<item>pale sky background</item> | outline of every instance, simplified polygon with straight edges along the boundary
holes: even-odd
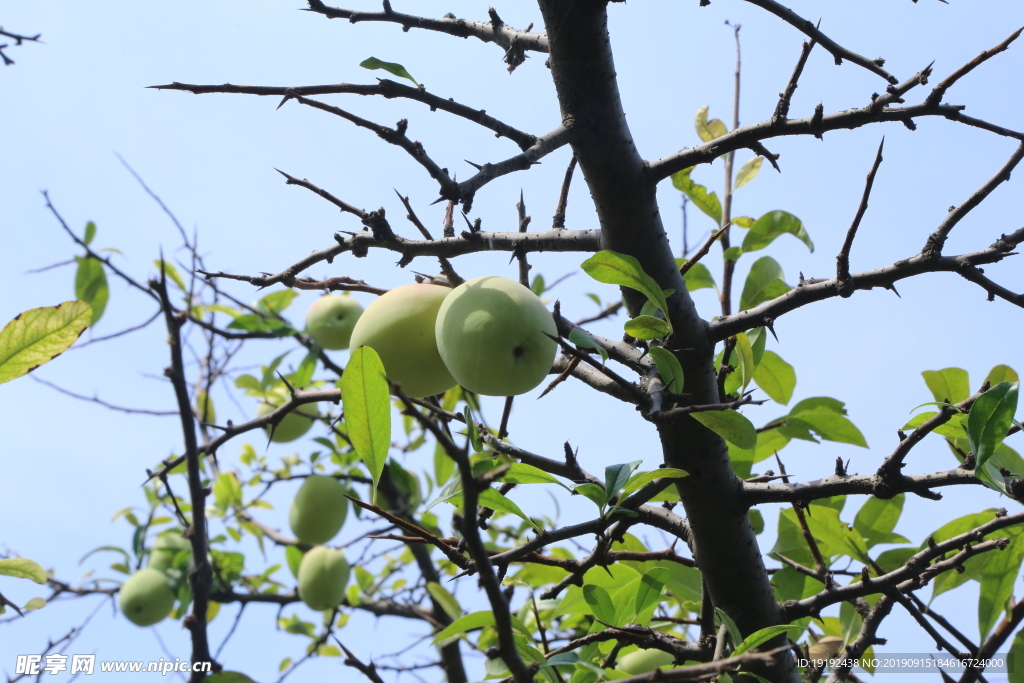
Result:
[[[7,276],[0,325],[26,309],[73,299],[73,269],[25,274],[79,253],[44,207],[43,188],[75,231],[92,219],[100,228],[94,246],[119,248],[117,263],[140,281],[152,275],[161,246],[169,258],[182,257],[175,228],[117,160],[120,153],[192,231],[211,269],[240,273],[277,272],[314,249],[330,246],[334,230],[359,230],[359,223],[303,189],[286,186],[274,168],[305,178],[366,210],[384,206],[403,235],[414,237],[392,188],[410,196],[422,220],[439,232],[443,209],[431,180],[403,152],[333,116],[292,103],[276,111],[277,98],[159,92],[144,87],[173,81],[288,86],[343,82],[372,83],[380,75],[357,66],[367,56],[402,63],[430,92],[474,106],[530,133],[545,134],[560,122],[543,56],[535,55],[509,76],[494,45],[392,26],[331,21],[282,2],[39,2],[8,0],[0,11],[0,27],[23,34],[42,33],[43,42],[7,50],[17,64],[0,70],[2,154],[0,270]],[[931,399],[919,372],[953,366],[969,369],[975,389],[993,365],[1004,362],[1024,372],[1021,311],[949,273],[902,281],[899,298],[878,290],[820,303],[782,317],[769,346],[797,368],[795,399],[831,395],[843,401],[871,447],[795,445],[783,451],[788,469],[803,480],[831,474],[835,457],[851,458],[850,472],[871,473],[896,444],[896,432],[915,406]],[[932,118],[912,133],[899,124],[766,143],[781,159],[782,175],[767,168],[734,199],[737,216],[784,208],[802,218],[817,249],[783,236],[765,252],[781,262],[791,284],[798,276],[829,277],[881,137],[886,136],[885,158],[850,261],[856,272],[915,254],[951,205],[961,203],[1001,166],[1015,148],[1014,141]],[[128,525],[109,521],[119,508],[146,504],[139,487],[146,468],[182,448],[175,419],[124,415],[66,397],[27,378],[0,387],[4,435],[0,501],[0,551],[32,558],[71,582],[88,572],[111,578],[111,554],[80,558],[98,545],[131,545]],[[610,5],[612,38],[626,111],[641,154],[652,160],[697,142],[692,116],[701,105],[731,121],[734,42],[726,20],[743,26],[742,124],[769,118],[799,54],[802,35],[747,2],[715,0],[705,9],[690,1]],[[885,56],[887,69],[903,80],[935,59],[935,82],[1024,24],[1024,6],[1018,1],[921,0],[793,1],[789,5],[848,48],[869,57]],[[557,458],[568,439],[589,471],[640,457],[651,468],[660,460],[654,429],[630,409],[569,382],[539,403],[533,394],[517,400],[511,431],[517,445]],[[133,407],[171,409],[173,394],[160,376],[168,361],[164,330],[156,323],[141,333],[71,351],[36,374],[73,391]],[[502,160],[519,149],[485,130],[412,101],[336,96],[322,99],[389,126],[402,117],[439,163],[468,178],[474,163]],[[548,226],[570,151],[562,149],[529,172],[505,176],[478,194],[472,213],[489,229],[512,230],[520,187],[536,230]],[[945,101],[968,104],[968,114],[1024,130],[1024,43],[1018,43],[953,88]],[[138,629],[107,606],[66,653],[96,653],[102,660],[189,657],[188,633],[169,620],[152,629]],[[279,660],[303,656],[305,639],[275,631],[276,609],[252,606],[219,659],[262,683],[275,680]],[[794,99],[791,117],[808,116],[819,101],[827,112],[863,105],[884,82],[815,48]],[[16,623],[0,624],[0,670],[13,673],[16,654],[34,654],[81,622],[99,601],[93,597],[56,603]],[[954,230],[946,253],[973,251],[1020,227],[1020,173]],[[942,503],[910,498],[897,530],[915,542],[957,515],[1014,504],[975,487],[945,491]],[[356,614],[340,638],[364,660],[399,650],[424,631],[417,624]],[[412,281],[411,270],[436,272],[436,261],[422,260],[398,271],[393,255],[376,251],[364,260],[345,257],[312,268],[311,276],[349,275],[386,288]],[[112,278],[110,307],[94,334],[104,336],[144,321],[154,310],[148,300]],[[612,300],[617,292],[578,273],[551,292],[571,319],[595,313],[587,291]],[[932,652],[931,641],[897,609],[880,633],[904,652]],[[486,2],[395,2],[396,11],[486,19]],[[940,597],[935,606],[976,636],[975,588]],[[948,469],[955,461],[936,437],[913,451],[906,472]],[[504,255],[461,258],[455,264],[462,276],[517,274]],[[359,679],[338,660],[326,658],[306,664],[287,680]],[[566,227],[597,228],[582,179],[576,174]],[[666,181],[661,187],[662,213],[678,252],[681,244],[680,196]],[[583,255],[536,255],[531,262],[549,280],[577,270]],[[496,7],[506,22],[520,28],[542,21],[533,2],[510,2]],[[221,420],[252,417],[253,400],[214,393]],[[1024,290],[1024,269],[1013,259],[985,270],[1014,291]],[[46,592],[25,581],[3,579],[0,592],[21,603]],[[253,345],[239,365],[264,362],[292,346],[285,341]],[[555,514],[550,497],[536,489],[511,495],[520,505]],[[280,490],[264,521],[283,528],[291,490]],[[212,643],[219,645],[239,608],[229,604],[211,626]],[[694,171],[695,179],[721,191],[720,163]],[[562,522],[577,521],[592,510],[561,498]],[[271,547],[266,562],[247,546],[250,572],[285,560]],[[745,412],[759,425],[787,411],[771,404]],[[703,238],[712,222],[690,210],[691,243]],[[297,324],[315,295],[305,292],[289,310]],[[307,440],[266,450],[273,459],[310,446]],[[707,289],[695,296],[706,318],[718,309]],[[621,334],[621,317],[592,327],[609,337]],[[762,550],[774,544],[775,515],[769,507]],[[222,466],[230,467],[241,441],[221,451]],[[315,621],[316,615],[300,604],[283,610]],[[243,301],[258,298],[250,287],[232,288]],[[336,541],[353,539],[361,527],[348,525]],[[468,579],[455,589],[461,598],[476,591]],[[754,257],[741,260],[737,289]],[[704,261],[719,272],[718,249]],[[500,418],[500,402],[491,401],[491,420]],[[853,501],[842,518],[853,521]]]

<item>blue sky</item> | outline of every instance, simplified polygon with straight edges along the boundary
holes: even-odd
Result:
[[[410,197],[427,226],[439,227],[443,211],[429,178],[401,152],[331,116],[291,103],[276,111],[277,99],[146,90],[170,81],[288,86],[342,82],[371,83],[379,74],[357,66],[367,56],[403,64],[430,91],[482,109],[524,130],[541,135],[559,124],[558,109],[543,58],[535,55],[510,76],[495,46],[391,26],[330,21],[279,2],[88,3],[8,0],[0,12],[0,25],[10,31],[43,34],[43,42],[7,50],[17,64],[0,70],[0,130],[4,131],[0,221],[7,248],[0,250],[0,266],[7,279],[0,317],[73,298],[72,269],[26,274],[77,253],[43,205],[44,188],[74,230],[93,220],[100,228],[94,245],[119,249],[118,263],[140,280],[153,275],[159,251],[181,259],[175,228],[117,159],[120,153],[198,238],[210,268],[239,273],[275,272],[332,241],[335,230],[359,230],[358,222],[302,189],[285,186],[275,168],[309,180],[364,209],[388,208],[397,227],[403,214],[392,188]],[[919,372],[953,366],[968,368],[976,386],[995,363],[1023,370],[1021,310],[1001,301],[986,303],[983,291],[955,276],[940,273],[899,284],[901,298],[876,290],[817,304],[781,318],[770,346],[797,368],[796,399],[825,395],[843,399],[872,450],[833,444],[786,449],[787,468],[808,480],[830,473],[835,457],[851,458],[851,472],[871,472],[892,447],[912,407],[930,399]],[[851,259],[853,270],[870,269],[916,253],[951,205],[959,204],[997,170],[1016,147],[1012,141],[941,120],[926,120],[912,133],[898,124],[767,143],[781,158],[782,174],[767,169],[735,195],[736,214],[756,216],[775,208],[801,217],[817,247],[812,254],[796,240],[779,239],[767,252],[783,263],[788,278],[830,276],[880,138],[886,136],[885,158]],[[116,414],[24,379],[0,387],[0,422],[5,428],[0,524],[0,549],[35,559],[69,581],[89,572],[112,576],[102,555],[77,563],[91,548],[130,543],[128,527],[110,519],[119,508],[143,504],[144,469],[182,448],[173,419]],[[706,9],[693,2],[612,4],[610,11],[616,62],[628,118],[642,156],[655,159],[697,142],[692,117],[701,105],[730,120],[735,46],[726,20],[743,26],[742,124],[768,118],[795,62],[802,37],[749,3],[716,0]],[[933,83],[1024,24],[1024,6],[1015,0],[992,0],[982,11],[968,0],[822,3],[800,0],[789,4],[845,46],[868,57],[885,56],[887,69],[903,79],[935,60]],[[651,426],[616,402],[568,384],[540,403],[532,395],[517,401],[512,437],[526,449],[555,455],[569,439],[590,471],[638,457],[655,466],[659,451]],[[169,409],[174,398],[160,375],[167,362],[164,333],[155,325],[138,334],[70,351],[37,375],[79,393],[134,407]],[[386,125],[408,117],[411,136],[462,178],[473,172],[463,161],[498,161],[518,151],[508,141],[414,102],[333,95],[328,101]],[[537,228],[552,215],[569,151],[562,149],[529,172],[505,176],[478,194],[472,214],[493,230],[512,229],[520,188]],[[967,114],[1024,130],[1024,43],[990,61],[950,91],[946,101],[968,104]],[[807,116],[820,101],[828,112],[861,105],[885,85],[876,76],[814,50],[794,100],[791,116]],[[270,681],[281,658],[301,656],[303,641],[274,631],[274,610],[251,608],[223,654],[229,665]],[[97,603],[90,598],[53,605],[18,624],[0,625],[0,668],[13,670],[15,654],[32,653],[79,622]],[[151,632],[134,627],[105,609],[70,650],[115,660],[168,657]],[[954,230],[946,252],[975,251],[1019,226],[1020,173]],[[974,489],[946,492],[942,503],[911,499],[897,531],[916,541],[954,516],[1008,503]],[[412,281],[410,270],[437,271],[427,260],[400,271],[389,254],[314,266],[310,276],[351,275],[386,288]],[[343,636],[347,646],[367,656],[396,650],[415,628],[359,616]],[[151,314],[148,300],[112,280],[110,307],[94,333],[99,337],[139,323]],[[588,291],[612,300],[616,291],[577,272],[551,293],[573,319],[595,312]],[[487,4],[453,1],[398,4],[395,10],[484,19]],[[950,454],[938,439],[914,450],[907,471],[923,472],[952,466]],[[504,256],[480,255],[457,260],[461,275],[516,275]],[[579,176],[572,186],[566,227],[598,227]],[[680,250],[680,195],[664,182],[659,195],[666,228]],[[533,264],[549,281],[578,269],[581,255],[545,255]],[[942,596],[936,604],[975,630],[975,608],[969,596]],[[504,21],[519,28],[541,19],[531,2],[497,7]],[[155,629],[172,656],[188,657],[187,636],[167,621]],[[1024,270],[1012,260],[985,270],[1014,291],[1024,291]],[[252,414],[252,400],[215,394],[220,415],[237,421]],[[303,681],[338,674],[339,661],[309,663],[288,680]],[[251,348],[244,363],[264,362],[289,347],[277,342]],[[693,172],[695,180],[720,188],[722,168],[720,162]],[[290,492],[280,492],[266,523],[282,526]],[[8,580],[0,591],[21,602],[40,592]],[[705,216],[690,210],[691,242],[713,227]],[[227,606],[211,629],[218,644],[237,609]],[[747,413],[758,424],[786,411],[768,405]],[[898,614],[883,628],[894,637],[914,628]],[[932,644],[911,631],[904,651],[930,651]],[[706,318],[717,308],[706,289],[695,296]],[[594,325],[597,333],[618,336],[622,319]],[[315,295],[304,293],[292,307],[297,322]],[[553,513],[549,497],[516,499]],[[561,501],[564,521],[588,511]],[[774,517],[771,513],[762,547],[771,548]],[[253,301],[256,292],[236,286],[235,295]],[[273,444],[271,458],[294,451]]]

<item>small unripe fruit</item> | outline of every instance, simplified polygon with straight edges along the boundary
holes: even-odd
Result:
[[[276,428],[268,424],[265,429],[272,442],[281,443],[295,441],[305,434],[312,426],[314,419],[318,416],[318,412],[313,404],[306,404],[296,408],[279,421]],[[287,399],[276,396],[261,401],[257,407],[257,417],[261,417],[272,412],[285,403]]]
[[[557,335],[555,323],[541,300],[531,291],[517,282],[502,277],[484,276],[464,283],[452,291],[439,310],[435,330],[439,352],[449,371],[463,387],[478,394],[496,396],[510,396],[526,393],[540,384],[550,371],[557,349],[557,343],[546,335]]]
[[[119,602],[122,611],[129,620],[140,626],[150,626],[161,621],[170,614],[176,599],[165,575],[157,569],[147,568],[138,571],[122,584],[119,593]]]
[[[438,311],[446,297],[452,290],[446,287],[427,284],[409,284],[389,291],[370,304],[357,322],[351,338],[351,347],[367,346],[375,349],[383,364],[388,378],[401,386],[401,391],[411,398],[421,398],[441,393],[454,386],[456,382],[439,355],[434,329]]]
[[[349,577],[350,567],[344,556],[340,551],[318,545],[306,553],[300,564],[298,572],[298,593],[303,602],[312,609],[320,611],[336,608],[342,602]]]
[[[631,652],[622,657],[616,667],[620,671],[633,675],[637,675],[651,672],[660,667],[673,664],[675,658],[671,653],[656,649],[645,649]]]
[[[351,296],[333,294],[320,297],[308,309],[306,317],[306,333],[322,348],[330,350],[348,349],[353,329],[363,310],[361,305]]]
[[[343,525],[347,515],[348,501],[344,493],[344,489],[335,478],[323,475],[312,475],[305,480],[292,502],[289,515],[290,525],[293,532],[300,541],[311,544],[322,544],[331,540],[339,531]]]
[[[161,571],[165,571],[174,565],[174,560],[179,553],[185,551],[191,552],[191,542],[175,531],[158,536],[150,549],[149,559],[147,566]]]

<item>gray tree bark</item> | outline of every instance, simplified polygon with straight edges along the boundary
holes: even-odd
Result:
[[[618,90],[605,2],[583,2],[579,0],[539,0],[550,45],[549,64],[565,124],[573,129],[572,147],[595,204],[602,231],[602,247],[633,256],[663,289],[676,290],[668,300],[674,333],[668,347],[677,355],[685,374],[685,389],[694,404],[719,402],[714,362],[714,347],[706,322],[699,316],[676,265],[656,202],[656,182],[634,145]],[[742,495],[742,484],[732,470],[725,441],[690,417],[659,426],[664,462],[691,473],[677,485],[692,530],[695,556],[714,604],[732,617],[744,635],[782,621]],[[790,657],[782,666],[755,672],[772,681],[799,681]],[[635,292],[623,290],[630,313],[637,314],[643,302]]]

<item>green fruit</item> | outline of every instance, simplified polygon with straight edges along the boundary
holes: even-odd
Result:
[[[129,620],[138,626],[150,626],[161,621],[170,614],[176,599],[165,575],[157,569],[147,568],[138,571],[122,584],[119,593],[119,602],[122,611]]]
[[[310,550],[303,558],[298,571],[298,593],[303,602],[312,609],[320,611],[336,608],[342,601],[349,578],[350,568],[344,556],[340,551],[321,546],[317,546]]]
[[[268,424],[265,428],[272,442],[281,443],[295,441],[308,432],[318,414],[316,407],[310,403],[298,407],[280,420],[275,428]],[[261,417],[272,412],[288,400],[280,396],[272,396],[263,399],[257,406],[256,417]]]
[[[323,475],[312,475],[305,480],[292,502],[289,515],[290,526],[293,532],[300,541],[311,544],[320,544],[328,542],[338,533],[345,521],[348,507],[348,501],[341,485],[335,478]]]
[[[330,350],[348,349],[353,329],[363,310],[361,305],[349,295],[339,295],[335,294],[321,297],[314,302],[307,311],[305,332],[322,348]]]
[[[631,652],[620,659],[616,667],[620,671],[633,675],[637,675],[651,672],[660,667],[672,665],[676,659],[671,653],[656,649],[646,649]]]
[[[409,284],[389,291],[370,304],[357,322],[351,338],[351,347],[368,346],[374,349],[381,359],[389,379],[400,385],[403,392],[410,398],[421,398],[441,393],[457,384],[439,355],[434,329],[438,311],[446,297],[453,290],[441,286],[426,284]]]
[[[439,352],[450,372],[463,387],[478,394],[496,396],[509,396],[523,394],[535,388],[546,378],[554,360],[558,344],[546,334],[557,335],[557,330],[552,317],[538,297],[521,284],[501,277],[485,276],[464,283],[452,291],[440,308],[435,329]]]
[[[175,565],[174,561],[178,554],[185,551],[191,552],[191,543],[178,532],[174,531],[158,536],[151,547],[147,566],[161,571],[165,571]]]

